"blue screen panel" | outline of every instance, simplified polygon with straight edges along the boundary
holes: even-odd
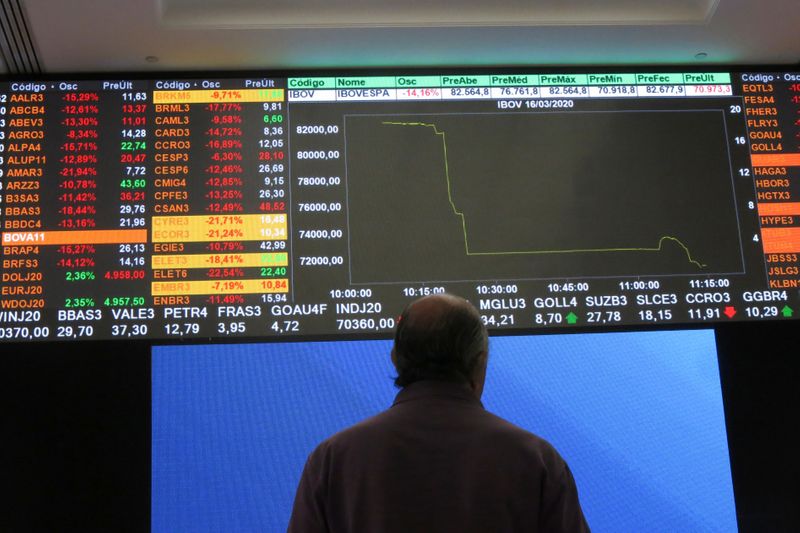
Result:
[[[508,337],[493,338],[483,402],[487,409],[549,440],[568,461],[575,477],[585,515],[593,531],[735,531],[736,522],[721,393],[713,331],[692,331]],[[395,396],[389,341],[289,343],[159,347],[152,349],[152,531],[285,531],[299,477],[308,454],[324,438],[388,407]]]

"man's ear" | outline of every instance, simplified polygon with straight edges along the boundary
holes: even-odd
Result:
[[[479,399],[482,395],[486,377],[488,362],[488,351],[485,351],[479,354],[480,359],[474,373],[470,378],[469,384]]]
[[[477,356],[477,362],[475,366],[475,370],[485,369],[488,365],[488,350],[482,350]]]

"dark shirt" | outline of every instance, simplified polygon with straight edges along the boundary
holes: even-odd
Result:
[[[486,411],[467,385],[434,381],[415,382],[401,390],[391,408],[335,435],[320,444],[309,457],[301,478],[288,531],[292,533],[341,532],[359,533],[474,532],[577,532],[588,531],[579,503],[574,479],[565,462],[550,444],[538,437]]]

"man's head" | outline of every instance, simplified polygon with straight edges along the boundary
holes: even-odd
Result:
[[[476,309],[466,300],[451,295],[443,294],[421,298],[409,304],[401,315],[396,330],[392,358],[398,373],[395,384],[402,387],[419,380],[442,380],[468,383],[479,397],[482,392],[488,356],[488,334]]]

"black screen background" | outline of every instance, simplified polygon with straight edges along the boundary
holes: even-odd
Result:
[[[150,526],[151,406],[150,343],[96,341],[63,343],[0,344],[0,400],[2,408],[0,450],[4,467],[0,482],[4,512],[0,520],[2,531],[148,531]],[[800,401],[797,384],[800,380],[800,359],[797,355],[797,324],[793,322],[742,322],[715,326],[738,524],[741,532],[794,531],[800,518],[800,457],[794,438]],[[718,69],[732,72],[748,70],[786,70],[786,66],[749,68],[722,66]],[[631,69],[618,67],[592,68],[594,72],[623,72]],[[650,70],[662,72],[693,70],[686,67],[659,67]],[[460,73],[464,70],[436,69],[436,74]],[[226,77],[247,77],[250,73],[225,72]],[[515,72],[520,69],[492,68],[492,72]],[[99,79],[119,79],[117,74],[102,74]],[[152,78],[153,73],[144,73],[127,78]],[[292,76],[298,73],[272,72],[273,76]],[[53,74],[50,79],[64,79],[64,74]],[[613,331],[638,330],[642,328],[618,328]],[[552,68],[552,72],[576,70]],[[408,73],[420,74],[419,68]]]

